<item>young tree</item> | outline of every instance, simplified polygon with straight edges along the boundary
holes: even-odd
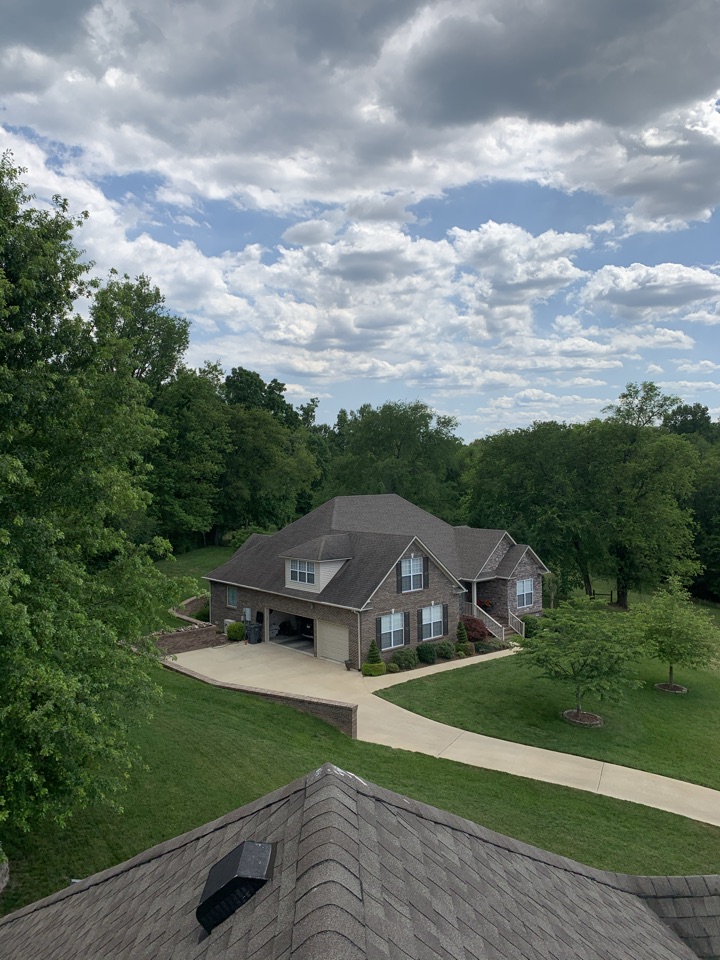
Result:
[[[556,609],[548,612],[539,620],[537,628],[523,640],[523,646],[519,654],[521,662],[533,667],[548,679],[563,683],[573,690],[575,702],[574,716],[580,721],[583,715],[583,699],[590,694],[603,700],[617,698],[623,686],[637,685],[637,681],[629,676],[628,666],[641,655],[642,647],[640,639],[631,619],[623,614],[612,613],[601,609],[586,597],[581,600],[563,601]]]
[[[690,595],[678,577],[672,576],[655,593],[650,603],[636,606],[633,616],[652,656],[668,666],[668,680],[666,684],[657,684],[658,688],[670,691],[681,691],[686,689],[674,683],[674,667],[679,666],[698,668],[708,666],[720,658],[720,632],[709,613],[693,603]]]
[[[92,294],[72,235],[79,222],[68,216],[65,202],[57,198],[51,211],[34,209],[8,156],[0,161],[0,558],[0,813],[18,830],[46,815],[62,820],[75,805],[110,796],[120,788],[135,755],[127,737],[131,724],[149,712],[158,695],[152,667],[157,653],[142,637],[153,625],[154,612],[177,598],[177,586],[158,572],[152,560],[168,546],[162,542],[137,547],[124,531],[129,518],[147,506],[145,456],[157,440],[155,417],[146,404],[147,388],[131,375],[108,370],[105,359],[115,346],[109,338],[101,345],[73,309],[78,296]]]

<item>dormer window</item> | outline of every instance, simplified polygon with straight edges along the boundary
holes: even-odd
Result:
[[[308,584],[315,584],[315,563],[310,561],[291,559],[290,564],[290,580],[297,583]]]

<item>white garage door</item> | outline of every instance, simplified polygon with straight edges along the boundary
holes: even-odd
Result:
[[[324,621],[316,620],[317,656],[324,658],[342,662],[349,658],[349,632],[347,627]]]

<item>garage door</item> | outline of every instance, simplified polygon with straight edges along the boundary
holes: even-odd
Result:
[[[347,627],[325,621],[317,620],[316,625],[317,657],[343,662],[349,657],[349,632]]]

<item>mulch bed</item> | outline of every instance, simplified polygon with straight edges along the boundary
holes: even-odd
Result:
[[[654,688],[662,692],[677,694],[685,694],[688,692],[688,688],[678,684],[660,683],[654,684]]]
[[[587,712],[578,712],[574,710],[567,710],[563,712],[563,720],[574,725],[590,727],[599,727],[603,726],[604,722],[601,716]]]

